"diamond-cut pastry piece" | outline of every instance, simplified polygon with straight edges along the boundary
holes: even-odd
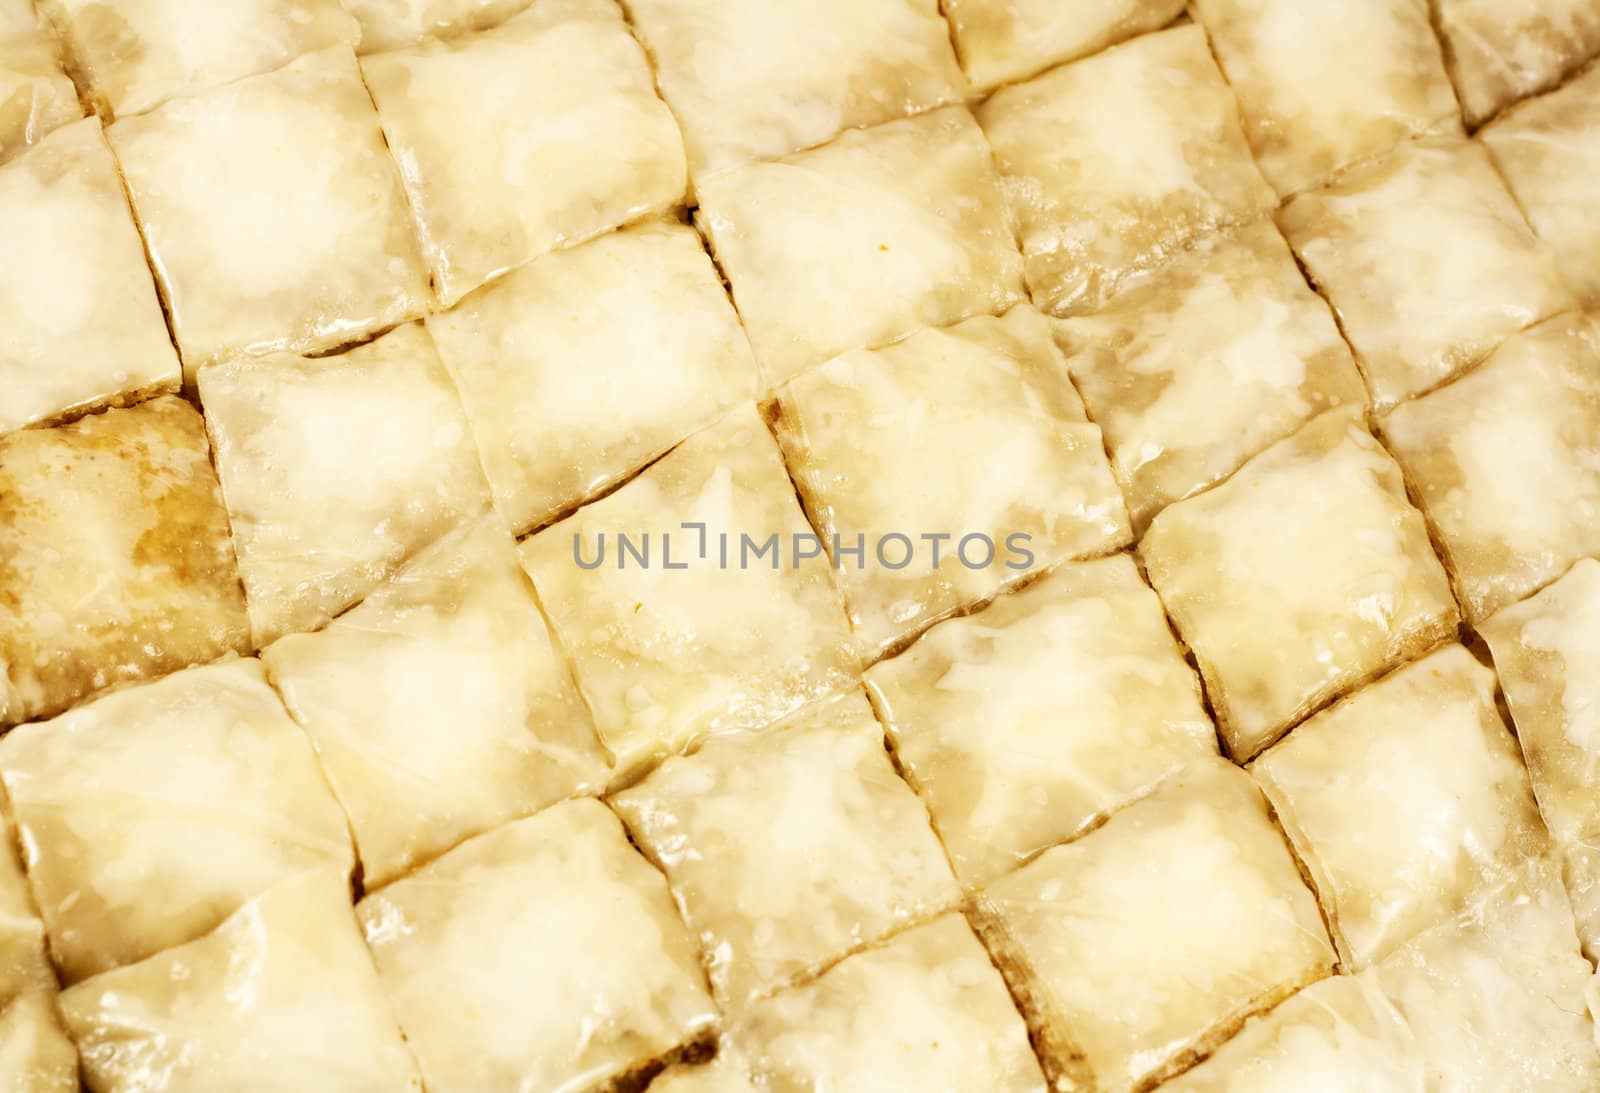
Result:
[[[974,887],[1008,871],[1036,852],[1073,837],[1107,814],[1142,795],[1184,765],[1218,751],[1214,730],[1202,707],[1199,684],[1170,633],[1158,599],[1142,582],[1131,559],[1122,556],[1067,566],[973,615],[939,624],[905,652],[866,673],[903,768],[927,802],[959,876]]]
[[[147,678],[249,646],[248,624],[219,487],[210,465],[202,417],[181,399],[168,396],[47,430],[25,430],[0,439],[0,724],[51,715],[112,684]]]
[[[514,530],[525,530],[558,517],[645,464],[756,391],[755,364],[746,336],[697,234],[685,225],[653,220],[539,259],[428,321],[429,330],[463,397],[498,509]]]
[[[945,325],[978,314],[1003,312],[1023,299],[1022,265],[990,149],[965,108],[952,108],[843,135],[830,144],[777,161],[730,170],[698,183],[699,219],[728,278],[769,387],[776,386],[807,367],[851,349],[888,343],[924,327]]]
[[[1312,277],[1329,298],[1363,367],[1379,410],[1443,383],[1491,351],[1504,337],[1572,305],[1573,297],[1561,281],[1551,254],[1531,232],[1481,144],[1457,139],[1429,138],[1401,145],[1388,158],[1351,173],[1327,189],[1301,195],[1280,210],[1279,223]]]
[[[488,508],[489,492],[460,400],[423,327],[411,324],[337,357],[309,359],[289,354],[234,359],[202,368],[198,381],[236,543],[257,646],[288,632],[313,629],[360,599],[411,554]]]
[[[1050,66],[1092,54],[1128,38],[1157,29],[1176,18],[1185,9],[1182,0],[1083,0],[1066,6],[1055,0],[945,0],[944,8],[963,67],[973,84],[982,90],[1025,79]]]
[[[1236,759],[1247,759],[1324,702],[1454,634],[1459,619],[1445,572],[1432,551],[1422,515],[1408,504],[1400,467],[1363,428],[1355,410],[1326,413],[1245,464],[1235,476],[1212,491],[1174,504],[1156,517],[1140,548],[1154,586],[1198,661],[1225,740]]]
[[[764,1001],[733,1021],[726,1037],[757,1079],[757,1088],[775,1090],[865,1089],[982,1090],[997,1093],[1043,1093],[1047,1085],[1029,1046],[1026,1027],[1014,1008],[1004,983],[964,919],[952,913],[897,936],[882,947],[846,959],[809,984]]]
[[[1436,16],[1447,59],[1468,124],[1475,126],[1514,100],[1553,86],[1582,62],[1600,52],[1600,9],[1590,0],[1436,0]]]
[[[177,388],[182,375],[114,160],[95,119],[61,128],[0,169],[0,234],[5,250],[0,275],[0,432],[125,397]]]
[[[1067,558],[1104,554],[1127,544],[1131,535],[1123,499],[1107,462],[1100,430],[1088,421],[1043,317],[1022,305],[1001,318],[981,317],[941,330],[925,330],[884,349],[849,352],[801,375],[780,389],[779,433],[806,506],[829,542],[856,629],[874,657],[904,642],[933,621],[994,594],[1028,574]]]
[[[1250,766],[1307,866],[1326,907],[1346,965],[1364,968],[1428,926],[1446,920],[1546,849],[1547,839],[1514,741],[1494,708],[1495,675],[1460,645],[1451,645],[1393,673],[1305,722]]]
[[[0,1084],[8,1089],[37,1093],[78,1093],[81,1089],[77,1051],[65,1033],[49,996],[35,993],[20,997],[0,1011]]]
[[[1215,47],[1221,67],[1238,96],[1246,135],[1264,174],[1283,195],[1313,187],[1349,165],[1380,155],[1404,139],[1429,131],[1461,132],[1460,115],[1438,41],[1431,28],[1428,0],[1347,0],[1338,4],[1308,4],[1293,0],[1199,0],[1195,8]]]
[[[343,7],[355,17],[361,27],[360,52],[367,54],[409,46],[428,37],[448,38],[471,31],[489,29],[530,6],[531,0],[341,0]]]
[[[705,735],[769,724],[814,698],[845,688],[857,668],[855,648],[822,546],[806,523],[776,447],[754,407],[747,404],[684,443],[619,490],[524,542],[523,555],[559,644],[573,661],[577,680],[622,776]]]
[[[1210,232],[1270,213],[1276,198],[1250,158],[1233,97],[1209,52],[1203,30],[1188,25],[1145,36],[998,92],[979,109],[978,118],[994,149],[1017,220],[1034,302],[1058,316],[1091,311],[1106,301],[1126,277],[1153,268]]]
[[[1337,406],[1365,404],[1366,394],[1361,377],[1327,307],[1307,286],[1281,236],[1269,222],[1210,239],[1153,274],[1134,282],[1098,313],[1058,321],[1057,337],[1092,418],[1105,430],[1114,465],[1127,493],[1135,527],[1142,529],[1161,508],[1225,478],[1251,456],[1290,433],[1317,414]]]
[[[783,0],[629,0],[627,8],[655,62],[663,94],[681,122],[696,183],[717,170],[753,160],[771,159],[826,142],[845,129],[873,125],[963,99],[966,87],[936,0],[813,0],[800,6]]]
[[[1335,959],[1316,905],[1254,784],[1232,765],[1216,760],[1198,765],[1078,841],[1053,849],[991,886],[980,897],[979,922],[1032,1023],[1057,1089],[1141,1090],[1214,1046],[1244,1019],[1330,972]]]
[[[292,721],[254,659],[235,659],[174,674],[162,680],[115,692],[45,723],[17,728],[0,743],[0,773],[22,831],[30,875],[57,962],[71,982],[196,938],[285,876],[324,864],[349,872],[354,863],[346,822],[323,777],[310,742]]]
[[[1600,552],[1600,334],[1579,317],[1560,317],[1507,341],[1476,370],[1451,385],[1393,411],[1381,426],[1438,534],[1469,618],[1479,620],[1559,576],[1578,558]]]
[[[686,181],[682,142],[671,114],[655,93],[649,65],[613,0],[538,0],[529,11],[494,29],[445,42],[432,39],[411,48],[364,58],[362,69],[408,192],[437,296],[447,306],[491,278],[542,253],[605,232],[648,211],[663,209],[682,200]]]
[[[559,1090],[594,1089],[702,1034],[715,1016],[689,932],[679,922],[662,876],[630,846],[620,822],[599,802],[580,799],[471,839],[413,875],[365,898],[356,908],[390,1002],[415,1053],[430,1093],[474,1093],[494,1089]]]
[[[578,792],[600,790],[609,768],[565,663],[554,647],[508,532],[491,520],[455,532],[420,554],[358,606],[315,634],[290,635],[263,651],[263,660],[291,712],[312,738],[333,787],[350,817],[368,888],[376,887],[469,836]]]
[[[416,1067],[388,1007],[349,905],[348,878],[333,869],[312,869],[285,880],[234,913],[206,936],[77,985],[62,995],[62,1007],[70,1033],[81,1049],[88,1087],[98,1093],[202,1093],[213,1090],[335,1090],[422,1093]]]
[[[1555,92],[1522,105],[1486,126],[1479,134],[1537,234],[1550,248],[1563,276],[1586,308],[1600,307],[1600,199],[1593,182],[1600,174],[1600,66],[1596,66]]]
[[[311,351],[334,348],[418,314],[428,305],[428,286],[398,173],[387,152],[376,112],[348,46],[308,55],[275,72],[248,78],[194,97],[172,101],[146,115],[121,119],[108,130],[165,295],[189,377],[204,362],[232,352]]]
[[[1545,823],[1566,861],[1567,880],[1585,949],[1591,956],[1600,955],[1600,806],[1595,799],[1595,787],[1600,784],[1600,562],[1587,558],[1577,563],[1565,576],[1535,596],[1492,617],[1480,627],[1491,649]]]
[[[300,56],[338,45],[353,46],[360,36],[356,22],[336,0],[207,0],[202,4],[178,0],[39,0],[41,9],[51,13],[63,29],[91,100],[106,116],[142,113],[173,97],[203,91],[241,78],[274,70]]]
[[[74,85],[64,70],[57,43],[33,10],[31,0],[11,0],[0,7],[0,161],[13,157],[55,129],[84,116]]]
[[[670,758],[640,783],[612,800],[639,844],[664,869],[689,926],[698,933],[716,995],[727,1009],[817,970],[850,951],[956,902],[961,895],[921,802],[896,773],[885,750],[883,733],[865,697],[857,691],[807,708],[760,733],[713,737],[691,756]]]

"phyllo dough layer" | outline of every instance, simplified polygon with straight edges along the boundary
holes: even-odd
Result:
[[[462,839],[581,791],[600,791],[609,766],[565,664],[556,651],[508,532],[490,519],[453,533],[418,555],[365,601],[317,633],[288,635],[261,655],[293,716],[308,732],[350,820],[369,888],[383,885],[403,871],[437,856]]]
[[[948,324],[977,314],[1002,312],[1024,299],[1022,264],[988,144],[965,108],[952,108],[843,135],[830,144],[783,159],[727,171],[698,183],[699,220],[726,275],[760,363],[765,384],[774,387],[810,366],[848,350],[890,343],[923,327]]]
[[[424,328],[410,324],[340,356],[310,359],[286,353],[260,358],[236,358],[201,369],[199,387],[232,526],[256,644],[265,645],[284,633],[313,629],[362,598],[411,554],[489,508],[489,492],[460,400]]]
[[[225,513],[199,413],[179,399],[168,395],[128,409],[115,409],[54,429],[21,431],[0,439],[0,725],[51,715],[112,684],[142,679],[249,647],[249,629]]]
[[[597,1088],[702,1033],[715,1016],[690,935],[678,920],[662,876],[630,846],[620,822],[598,802],[580,799],[469,840],[415,874],[365,898],[356,908],[390,1002],[420,1064],[429,1093],[476,1093],[498,1089],[573,1090]]]
[[[0,741],[0,773],[24,837],[29,875],[45,921],[54,957],[69,983],[148,956],[208,932],[241,905],[292,873],[326,864],[348,873],[355,863],[346,822],[323,777],[310,743],[287,714],[256,659],[232,659],[112,693],[49,722],[19,728]]]
[[[866,677],[905,773],[926,800],[958,874],[970,886],[982,885],[1019,865],[1034,853],[1075,836],[1116,809],[1141,796],[1189,762],[1217,754],[1215,731],[1202,706],[1199,684],[1168,629],[1158,598],[1142,582],[1131,559],[1121,556],[1079,564],[1068,563],[1023,590],[1005,596],[976,615],[940,623],[901,655],[870,668]]]
[[[75,87],[63,68],[61,53],[51,34],[34,12],[31,0],[12,0],[0,9],[0,162],[20,153],[55,129],[84,116]]]
[[[847,353],[795,378],[779,390],[778,435],[807,509],[827,538],[856,630],[872,658],[902,644],[929,624],[1066,558],[1104,554],[1128,544],[1131,535],[1124,503],[1108,465],[1099,428],[1089,423],[1045,320],[1029,306],[1018,306],[1002,318],[983,316],[940,330],[925,330],[889,347]],[[864,559],[843,554],[864,542]]]
[[[1437,21],[1467,124],[1475,126],[1514,100],[1550,87],[1588,58],[1600,53],[1600,8],[1590,0],[1436,0]]]
[[[756,367],[749,343],[711,261],[692,228],[660,219],[646,222],[539,259],[428,320],[428,328],[463,398],[499,513],[519,533],[561,516],[658,456],[732,406],[755,397]]]
[[[1246,760],[1297,721],[1330,699],[1453,634],[1459,618],[1444,569],[1432,552],[1423,518],[1407,501],[1401,469],[1363,426],[1355,410],[1326,413],[1248,462],[1234,477],[1209,492],[1175,503],[1156,517],[1140,547],[1151,581],[1199,664],[1226,743],[1235,759]]]
[[[343,6],[360,24],[360,52],[366,54],[397,49],[414,44],[428,37],[450,38],[470,31],[488,29],[529,7],[531,0],[340,0]]]
[[[79,1093],[77,1051],[64,1032],[56,1008],[57,980],[47,952],[45,928],[35,908],[17,849],[17,833],[10,820],[0,816],[0,1088],[26,1093]]]
[[[1026,79],[1053,65],[1093,54],[1118,42],[1158,28],[1178,17],[1185,7],[1184,0],[1078,0],[1068,5],[1055,0],[945,0],[943,7],[964,70],[977,89],[988,90],[1002,83]]]

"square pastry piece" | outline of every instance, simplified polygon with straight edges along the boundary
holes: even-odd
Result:
[[[0,439],[0,726],[50,715],[111,684],[147,678],[249,647],[249,629],[224,506],[211,465],[201,416],[183,400],[168,396],[47,430],[25,430]]]
[[[1600,807],[1594,792],[1600,781],[1600,562],[1586,558],[1539,594],[1492,617],[1480,627],[1491,649],[1545,823],[1565,860],[1567,880],[1586,954],[1600,957]]]
[[[530,6],[531,0],[340,0],[343,7],[358,21],[361,30],[359,52],[366,54],[392,50],[414,44],[430,36],[445,39],[471,31],[489,29]]]
[[[201,6],[190,0],[116,0],[39,0],[40,9],[52,13],[64,31],[92,102],[104,116],[142,113],[173,97],[198,92],[244,77],[274,70],[300,56],[336,45],[353,46],[360,36],[356,22],[336,0],[208,0]]]
[[[497,28],[449,41],[430,39],[414,47],[365,58],[361,65],[410,197],[437,296],[447,306],[491,278],[539,254],[602,233],[649,210],[665,208],[682,200],[686,181],[682,142],[669,109],[656,95],[649,65],[614,0],[538,0],[530,10]]]
[[[1511,102],[1559,83],[1563,76],[1600,51],[1600,8],[1590,0],[1437,0],[1437,20],[1468,125],[1476,126]]]
[[[84,116],[73,82],[64,71],[62,57],[54,35],[34,12],[32,0],[0,0],[0,162],[21,152],[54,130]]]
[[[1105,431],[1114,466],[1128,497],[1135,528],[1141,531],[1164,506],[1208,487],[1236,470],[1244,461],[1322,412],[1337,406],[1365,404],[1366,395],[1361,376],[1327,306],[1308,287],[1282,237],[1269,222],[1211,238],[1148,277],[1136,280],[1097,314],[1058,321],[1056,336],[1091,416]]]
[[[1088,421],[1043,317],[1022,305],[1003,318],[981,317],[941,330],[925,330],[884,349],[848,353],[797,377],[779,391],[779,434],[806,506],[829,541],[856,630],[873,658],[903,644],[933,621],[998,592],[1033,571],[1067,558],[1108,553],[1132,539],[1124,503],[1106,459],[1100,429]]]
[[[70,1033],[81,1048],[87,1087],[97,1093],[202,1093],[219,1090],[332,1090],[422,1093],[416,1067],[391,1014],[350,908],[348,877],[331,869],[314,869],[284,881],[241,908],[204,937],[85,982],[62,994],[62,1007]]]
[[[1024,299],[1022,264],[988,144],[968,111],[955,107],[845,135],[828,145],[777,161],[724,172],[698,183],[699,219],[726,274],[769,387],[846,350],[889,343],[925,326],[942,326],[977,314],[1002,312]]]
[[[1299,0],[1197,0],[1197,13],[1214,43],[1222,69],[1238,95],[1246,135],[1266,177],[1284,195],[1318,185],[1345,166],[1380,155],[1401,141],[1432,129],[1460,133],[1460,116],[1439,43],[1431,27],[1428,0],[1346,0],[1338,4],[1303,3]]]
[[[1046,1081],[1029,1046],[1026,1026],[1014,1008],[1004,982],[964,919],[953,913],[901,934],[884,946],[843,960],[811,983],[762,1002],[732,1022],[723,1049],[743,1062],[761,1090],[969,1090],[987,1093],[1044,1093]]]
[[[4,432],[67,412],[179,386],[181,373],[116,165],[96,120],[88,119],[57,130],[15,160],[0,166],[0,238],[5,241],[5,258],[0,268],[0,432]]]
[[[681,122],[696,183],[717,170],[753,160],[771,159],[824,143],[845,129],[874,125],[962,99],[967,90],[936,0],[814,0],[798,5],[786,0],[630,0],[626,6],[656,64],[662,91]]]
[[[311,736],[336,793],[349,814],[368,888],[381,886],[406,869],[435,857],[460,840],[578,792],[601,789],[609,767],[564,661],[555,649],[509,534],[492,520],[455,532],[420,554],[366,600],[317,634],[290,635],[263,652],[263,659],[290,710]]]
[[[1481,367],[1457,382],[1394,411],[1381,424],[1436,530],[1469,617],[1476,622],[1558,577],[1580,557],[1600,553],[1600,336],[1591,324],[1575,316],[1560,317],[1505,342]]]
[[[286,353],[220,362],[200,371],[199,386],[233,528],[257,646],[288,632],[314,629],[359,600],[415,551],[489,508],[489,493],[460,401],[423,327],[411,324],[337,357],[309,359]]]
[[[1210,54],[1204,31],[1191,24],[1139,38],[997,93],[979,109],[979,120],[992,145],[1017,218],[1033,301],[1059,316],[1091,311],[1105,302],[1128,276],[1153,268],[1205,235],[1226,226],[1267,215],[1276,197],[1256,168],[1242,132],[1234,98]]]
[[[1077,842],[1054,848],[986,889],[979,902],[980,924],[1033,1026],[1057,1089],[1091,1089],[1112,1093],[1146,1089],[1210,1049],[1250,1014],[1268,1007],[1331,970],[1335,959],[1316,905],[1254,784],[1229,763],[1202,763]]]
[[[902,655],[872,667],[866,675],[901,763],[925,799],[961,880],[978,887],[1041,850],[1073,837],[1114,810],[1145,793],[1185,764],[1217,752],[1214,729],[1203,709],[1197,680],[1169,631],[1160,603],[1125,555],[1081,564],[1068,564],[1019,592],[1003,597],[976,615],[939,624]]]
[[[1349,174],[1329,188],[1300,196],[1280,210],[1279,222],[1312,278],[1330,299],[1363,366],[1379,410],[1443,383],[1488,353],[1505,337],[1574,304],[1548,250],[1535,238],[1480,143],[1448,138],[1429,138],[1402,145],[1385,160]]]
[[[75,981],[196,938],[284,876],[325,864],[349,874],[354,862],[346,819],[329,791],[310,743],[285,711],[256,659],[234,659],[121,690],[45,723],[19,728],[0,741],[0,774],[22,831],[30,878],[50,935],[52,950],[66,980]]]
[[[463,397],[499,512],[519,533],[565,514],[756,393],[755,363],[747,338],[696,232],[686,225],[654,219],[541,258],[427,321],[429,330]]]
[[[809,707],[758,734],[739,734],[713,738],[691,756],[670,758],[640,783],[612,799],[638,844],[663,868],[689,926],[698,933],[718,999],[726,1010],[816,971],[849,952],[958,901],[961,894],[920,800],[896,773],[885,750],[883,732],[863,694],[856,691]]]
[[[1152,582],[1200,665],[1229,752],[1245,760],[1326,701],[1454,634],[1459,619],[1446,575],[1431,547],[1422,515],[1408,503],[1401,470],[1351,410],[1326,413],[1248,462],[1231,480],[1209,492],[1174,504],[1156,517],[1140,547]]]
[[[943,5],[963,67],[973,84],[982,90],[1027,78],[1052,65],[1090,55],[1125,39],[1154,30],[1173,20],[1185,9],[1184,0],[1090,0],[1064,5],[1057,0],[945,0]]]
[[[400,181],[359,69],[347,46],[308,55],[277,71],[253,77],[119,121],[107,131],[125,175],[189,373],[207,361],[234,352],[327,350],[420,313],[428,303],[428,288]]]
[[[744,404],[716,425],[692,437],[621,489],[524,542],[522,552],[558,641],[574,664],[579,685],[623,777],[656,757],[674,752],[707,734],[761,727],[815,698],[848,687],[857,667],[856,651],[822,546],[806,523],[775,444],[752,404]]]
[[[661,875],[632,848],[617,818],[597,801],[568,802],[468,841],[413,875],[363,899],[357,909],[390,1002],[419,1061],[429,1093],[479,1093],[486,1090],[584,1090],[597,1088],[705,1033],[715,1016],[690,935],[680,923]]]
[[[1364,968],[1429,926],[1448,919],[1546,850],[1546,837],[1515,742],[1495,709],[1495,674],[1454,643],[1399,670],[1308,720],[1252,764],[1251,770],[1266,791],[1328,907],[1333,932],[1347,967]]]
[[[1551,94],[1526,103],[1485,127],[1479,134],[1538,236],[1550,247],[1563,276],[1586,308],[1600,308],[1600,196],[1592,182],[1600,173],[1600,68],[1599,64]]]

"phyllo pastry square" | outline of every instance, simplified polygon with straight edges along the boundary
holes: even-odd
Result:
[[[1013,1006],[1005,984],[963,917],[950,913],[899,935],[883,946],[847,958],[810,983],[768,999],[733,1021],[725,1039],[763,1090],[982,1090],[986,1093],[1045,1093],[1045,1079],[1029,1046],[1027,1028]]]
[[[1268,214],[1276,197],[1255,166],[1242,131],[1235,100],[1209,52],[1204,31],[1192,24],[1138,38],[996,93],[977,112],[994,150],[1018,224],[1032,298],[1042,309],[1061,316],[1094,310],[1111,296],[1126,277],[1153,268],[1212,231]]]
[[[1401,469],[1362,425],[1358,412],[1344,409],[1323,415],[1246,463],[1233,478],[1208,492],[1172,505],[1156,517],[1140,547],[1152,583],[1200,665],[1225,743],[1235,759],[1247,759],[1328,700],[1454,634],[1459,618],[1444,569],[1433,553],[1422,515],[1408,503]]]
[[[0,438],[0,725],[56,714],[97,689],[162,674],[250,647],[249,629],[225,511],[199,413],[178,397],[166,396],[126,409],[114,409],[59,428],[26,430]]]
[[[1001,318],[979,317],[945,329],[924,330],[886,348],[849,352],[795,378],[779,390],[778,432],[805,505],[828,541],[856,631],[873,659],[906,642],[932,622],[993,595],[1031,573],[1067,558],[1106,554],[1132,541],[1125,505],[1106,458],[1100,428],[1090,423],[1043,317],[1024,304]]]
[[[1480,367],[1453,384],[1395,410],[1380,424],[1437,532],[1469,618],[1476,622],[1560,576],[1578,558],[1600,552],[1600,334],[1579,316],[1557,318],[1507,341]]]
[[[756,393],[756,365],[747,338],[697,234],[688,225],[651,220],[538,259],[464,300],[449,312],[428,318],[428,328],[461,393],[498,509],[514,531],[525,531],[569,512]]]
[[[1479,134],[1536,233],[1550,249],[1564,278],[1586,308],[1600,308],[1600,195],[1595,192],[1594,179],[1600,176],[1600,66],[1596,66],[1549,95],[1527,102],[1486,126]]]
[[[681,123],[696,184],[717,170],[749,161],[772,159],[826,142],[845,129],[872,126],[963,99],[966,87],[936,0],[813,0],[800,6],[786,0],[629,0],[626,6],[656,64],[662,91]]]
[[[883,733],[864,695],[856,691],[810,706],[759,733],[713,737],[692,755],[669,758],[644,780],[611,799],[639,845],[663,869],[688,925],[699,935],[714,992],[726,1010],[816,972],[843,955],[957,902],[961,896],[922,802],[896,773],[885,748]]]
[[[530,6],[531,0],[341,0],[342,5],[359,22],[361,31],[359,51],[364,54],[393,50],[414,44],[429,37],[446,39],[472,31],[489,29]]]
[[[318,351],[348,343],[423,312],[430,295],[398,172],[387,151],[376,112],[349,47],[337,47],[301,58],[276,72],[255,76],[118,121],[108,131],[161,283],[189,377],[204,362],[233,352]]]
[[[1251,765],[1328,907],[1331,927],[1347,967],[1366,967],[1429,926],[1448,919],[1547,849],[1547,839],[1515,741],[1495,710],[1495,674],[1454,643],[1385,677],[1306,721]]]
[[[1345,167],[1381,155],[1403,140],[1429,131],[1461,132],[1460,116],[1440,46],[1431,26],[1428,0],[1346,0],[1338,4],[1303,3],[1298,0],[1199,0],[1195,8],[1215,47],[1222,70],[1238,96],[1246,135],[1263,173],[1281,194],[1292,194],[1320,184]]]
[[[62,56],[54,37],[33,10],[32,0],[7,0],[0,4],[0,162],[19,153],[56,129],[84,116],[74,84],[64,70]]]
[[[70,1033],[82,1051],[87,1087],[95,1093],[206,1093],[218,1090],[335,1090],[422,1093],[416,1066],[390,1012],[350,906],[348,877],[333,869],[312,869],[285,880],[240,908],[206,936],[77,985],[62,995],[62,1007]]]
[[[1093,420],[1104,429],[1114,466],[1126,492],[1135,528],[1142,530],[1159,510],[1228,476],[1248,459],[1325,410],[1367,401],[1362,378],[1326,304],[1309,289],[1282,237],[1270,223],[1258,223],[1209,239],[1149,276],[1137,279],[1097,313],[1057,321],[1056,336]]]
[[[0,238],[6,242],[0,272],[0,433],[72,411],[178,387],[182,375],[114,160],[95,119],[62,127],[0,169]]]
[[[177,96],[199,92],[245,77],[271,71],[303,55],[334,46],[353,46],[360,36],[357,23],[336,0],[208,0],[200,7],[191,0],[119,0],[113,5],[100,0],[39,0],[41,9],[51,13],[64,32],[90,99],[104,116],[139,114]]]
[[[390,1002],[417,1058],[429,1093],[473,1093],[501,1089],[556,1090],[599,1088],[705,1033],[715,1016],[691,935],[678,920],[664,879],[629,843],[619,820],[597,801],[586,799],[563,804],[469,840],[415,874],[364,898],[356,908]]]
[[[1335,958],[1316,905],[1251,779],[1229,763],[1201,763],[1076,842],[1054,848],[984,890],[978,901],[980,928],[1023,1006],[1057,1089],[1144,1090],[1212,1048],[1244,1019],[1330,972]]]
[[[1600,9],[1590,0],[1438,0],[1436,18],[1468,125],[1476,126],[1513,101],[1556,85],[1567,74],[1600,51]]]
[[[1577,563],[1565,576],[1530,599],[1497,614],[1482,624],[1515,726],[1542,816],[1566,865],[1566,877],[1586,954],[1600,957],[1600,808],[1594,789],[1600,782],[1600,562],[1587,558]]]
[[[202,368],[198,383],[233,529],[256,645],[265,645],[284,633],[314,629],[362,598],[411,554],[489,508],[489,492],[460,400],[423,327],[410,324],[340,356],[312,359],[285,353],[259,358],[235,358]]]
[[[1278,221],[1312,278],[1328,296],[1363,367],[1379,410],[1443,383],[1483,357],[1507,336],[1572,305],[1572,295],[1561,281],[1551,254],[1531,231],[1480,143],[1450,138],[1426,138],[1401,145],[1388,158],[1350,173],[1328,188],[1298,196],[1280,211]]]
[[[368,888],[375,888],[470,836],[574,794],[603,788],[609,768],[565,662],[554,647],[509,533],[490,519],[452,533],[415,557],[367,599],[317,633],[286,636],[261,656],[295,719],[307,730],[351,823]]]
[[[943,6],[962,65],[974,87],[986,90],[1004,83],[1022,81],[1053,65],[1087,56],[1131,37],[1152,31],[1174,20],[1185,8],[1184,0],[1091,0],[1065,5],[1056,0],[946,0]]]
[[[196,938],[286,875],[324,864],[349,872],[355,863],[345,818],[329,790],[310,743],[288,715],[255,659],[232,659],[112,693],[48,722],[19,728],[0,741],[0,772],[24,838],[30,878],[50,936],[52,951],[67,980],[72,982]]]
[[[843,351],[888,343],[926,326],[946,325],[977,314],[1002,312],[1024,299],[1022,264],[989,146],[969,112],[952,108],[843,135],[830,144],[780,160],[727,171],[697,183],[700,221],[725,272],[769,388]]]
[[[578,682],[621,777],[705,735],[761,727],[814,699],[847,687],[857,668],[856,650],[822,545],[806,523],[774,441],[753,406],[745,403],[709,429],[696,434],[619,490],[524,542],[523,555],[558,642],[573,662]]]
[[[360,64],[406,187],[437,297],[447,306],[486,281],[543,253],[599,234],[652,210],[661,210],[683,200],[686,180],[682,142],[669,109],[656,95],[649,65],[613,0],[539,0],[529,10],[494,29],[447,41],[431,39],[407,49],[365,57]]]
[[[974,888],[1010,870],[1037,852],[1074,837],[1189,763],[1217,752],[1215,731],[1202,706],[1199,684],[1167,626],[1160,603],[1126,555],[1079,564],[1069,563],[1020,591],[1002,597],[976,615],[940,623],[903,654],[868,669],[867,680],[905,772],[927,802],[959,877]]]

